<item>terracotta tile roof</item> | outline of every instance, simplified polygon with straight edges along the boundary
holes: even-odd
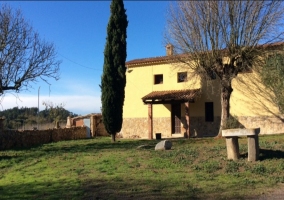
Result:
[[[284,42],[274,42],[276,43],[272,43],[260,45],[258,46],[266,48],[272,47],[271,48],[275,47],[279,47],[284,45]]]
[[[130,66],[133,67],[139,65],[146,64],[150,65],[148,64],[164,63],[170,60],[169,58],[171,57],[168,56],[162,56],[158,57],[154,57],[148,58],[136,59],[129,61],[126,62],[126,66]]]
[[[200,89],[195,89],[191,90],[190,89],[186,90],[176,90],[158,91],[154,91],[150,93],[143,97],[142,98],[143,102],[145,102],[148,100],[189,100],[189,101],[194,99],[196,96],[200,94]]]
[[[126,66],[128,67],[132,67],[148,65],[160,63],[159,64],[169,63],[167,62],[177,60],[178,57],[182,57],[187,55],[189,54],[178,54],[180,55],[168,56],[153,57],[147,58],[137,59],[131,60],[126,62]],[[268,49],[277,49],[282,46],[284,46],[284,42],[277,42],[273,43],[260,45],[257,47],[262,47]],[[226,49],[222,49],[221,51],[226,51]]]

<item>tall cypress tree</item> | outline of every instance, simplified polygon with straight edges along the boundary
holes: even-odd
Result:
[[[122,126],[123,117],[123,108],[125,93],[124,91],[126,83],[126,70],[125,63],[127,54],[126,51],[126,41],[127,35],[126,31],[128,24],[126,12],[124,5],[123,0],[112,0],[111,7],[111,15],[108,23],[106,43],[104,53],[104,65],[103,74],[101,80],[101,84],[102,96],[101,94],[103,123],[107,131],[112,137],[112,141],[114,142],[116,133],[120,131]]]

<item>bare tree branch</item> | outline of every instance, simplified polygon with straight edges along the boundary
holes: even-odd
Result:
[[[7,90],[13,90],[20,91],[20,90],[28,87],[31,82],[35,82],[39,79],[41,79],[48,83],[47,79],[50,78],[59,79],[59,68],[61,61],[57,61],[55,48],[53,44],[44,41],[39,38],[39,36],[26,21],[23,17],[20,10],[13,11],[9,6],[3,5],[0,9],[0,94]]]
[[[232,80],[241,72],[251,71],[256,66],[261,66],[265,63],[263,58],[269,51],[278,48],[277,42],[282,42],[284,34],[283,29],[279,28],[283,26],[283,14],[284,10],[282,1],[271,1],[263,0],[255,1],[251,0],[221,1],[179,1],[172,3],[168,13],[167,24],[166,42],[174,45],[176,57],[175,64],[180,63],[189,68],[193,71],[192,76],[197,76],[204,80],[211,80],[212,73],[219,77],[221,88],[221,103],[222,107],[221,122],[219,134],[225,125],[226,121],[230,114],[230,97],[233,90],[232,85]],[[273,46],[268,44],[274,43]],[[190,60],[195,62],[188,62]]]

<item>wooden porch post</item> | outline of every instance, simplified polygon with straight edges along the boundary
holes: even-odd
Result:
[[[189,102],[185,102],[185,111],[186,125],[187,125],[186,128],[187,126],[186,131],[186,137],[189,138],[190,138],[190,125],[189,110]]]
[[[149,139],[153,139],[153,126],[152,111],[152,104],[148,104],[148,137]]]

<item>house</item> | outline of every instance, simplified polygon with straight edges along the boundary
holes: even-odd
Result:
[[[152,139],[158,137],[160,133],[163,138],[186,137],[196,136],[197,137],[216,136],[219,130],[221,115],[220,90],[218,78],[213,77],[210,85],[202,84],[201,81],[193,81],[189,78],[190,71],[185,67],[177,67],[171,64],[172,46],[167,46],[166,51],[166,56],[140,59],[137,59],[126,62],[127,71],[126,76],[125,98],[123,112],[123,124],[120,134],[125,138],[145,138]],[[283,119],[276,105],[273,101],[273,94],[267,92],[258,75],[253,71],[245,73],[240,73],[233,81],[233,91],[230,101],[230,112],[232,116],[236,117],[240,124],[247,128],[253,128],[260,127],[261,131],[260,134],[267,134],[284,133]]]

